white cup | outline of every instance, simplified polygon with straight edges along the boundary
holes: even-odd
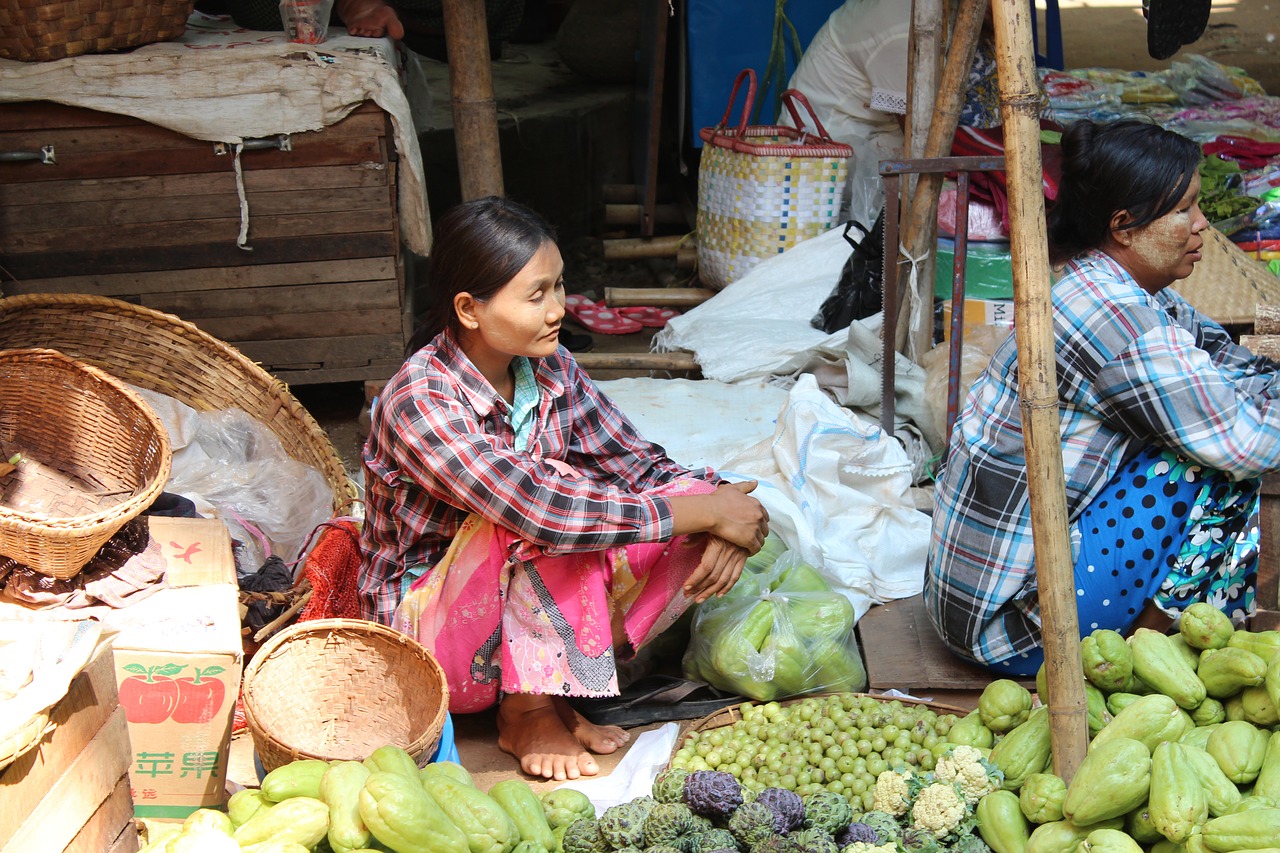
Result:
[[[330,17],[334,0],[281,0],[279,7],[285,35],[289,42],[305,44],[319,44],[326,40]]]

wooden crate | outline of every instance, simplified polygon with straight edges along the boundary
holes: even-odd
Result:
[[[82,292],[119,298],[179,316],[232,345],[290,384],[389,378],[401,362],[412,323],[396,214],[396,159],[387,115],[370,101],[325,130],[288,136],[289,150],[246,148],[241,158],[251,251],[236,246],[242,217],[233,154],[214,143],[201,141],[128,117],[43,102],[0,105],[0,152],[53,150],[56,165],[35,160],[0,162],[0,262],[3,293]]]
[[[103,643],[84,670],[72,681],[66,695],[49,714],[54,725],[39,744],[0,772],[0,802],[7,819],[0,820],[0,853],[29,853],[33,851],[120,851],[126,853],[137,850],[137,835],[133,828],[133,806],[127,773],[132,756],[124,710],[119,706],[113,655],[109,643]]]

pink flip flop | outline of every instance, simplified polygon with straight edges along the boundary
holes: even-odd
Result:
[[[603,334],[630,334],[640,331],[643,327],[641,323],[622,315],[618,312],[579,294],[568,294],[566,298],[566,311],[579,323],[590,331]]]
[[[665,327],[668,321],[680,313],[676,310],[651,306],[626,306],[616,309],[618,313],[644,326],[658,328]]]

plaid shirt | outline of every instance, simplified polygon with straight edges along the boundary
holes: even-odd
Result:
[[[600,550],[611,546],[671,539],[674,524],[669,500],[644,493],[683,476],[714,480],[710,470],[690,471],[668,458],[661,447],[646,441],[614,403],[601,393],[563,348],[547,358],[531,360],[541,399],[527,450],[515,451],[509,407],[446,332],[409,358],[380,394],[372,414],[372,429],[364,450],[366,506],[359,585],[362,613],[367,618],[389,624],[401,596],[401,579],[407,567],[436,565],[468,514],[473,513],[515,532],[550,554]],[[545,462],[547,458],[562,461],[590,477],[565,477]]]
[[[1121,266],[1101,252],[1092,252],[1070,263],[1052,294],[1063,465],[1073,553],[1078,550],[1077,518],[1129,457],[1151,444],[1168,448],[1193,461],[1241,480],[1280,469],[1280,381],[1277,363],[1236,346],[1222,327],[1200,314],[1170,288],[1148,295]],[[1040,646],[1039,617],[1018,383],[1017,344],[1012,336],[995,353],[990,364],[970,390],[951,437],[949,457],[939,478],[924,594],[929,616],[948,646],[980,663],[994,664]]]

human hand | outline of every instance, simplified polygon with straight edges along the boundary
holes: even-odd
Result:
[[[684,593],[700,604],[713,596],[722,596],[731,589],[740,576],[749,553],[746,550],[715,535],[706,534],[702,558],[683,586]]]
[[[757,481],[750,481],[721,484],[711,496],[714,503],[715,520],[709,532],[713,535],[746,550],[749,556],[760,550],[768,533],[768,513],[764,506],[749,494],[757,487]]]

